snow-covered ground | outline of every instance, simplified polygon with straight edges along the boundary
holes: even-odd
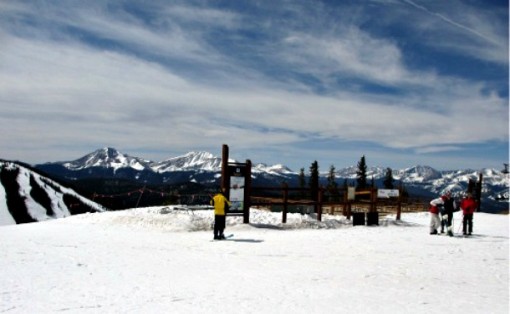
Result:
[[[380,226],[354,226],[343,217],[323,216],[323,222],[319,223],[309,216],[289,215],[287,224],[281,225],[281,214],[252,210],[250,225],[243,224],[239,217],[227,217],[227,233],[234,233],[234,237],[225,241],[212,241],[211,225],[213,218],[211,211],[189,211],[158,207],[79,215],[45,222],[0,227],[0,313],[314,313],[509,313],[509,216],[476,213],[474,221],[475,236],[464,238],[458,235],[461,213],[455,213],[455,237],[428,235],[428,213],[403,214],[401,222],[389,217],[381,220]]]

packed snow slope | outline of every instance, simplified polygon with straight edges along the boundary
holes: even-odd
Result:
[[[321,223],[312,217],[289,213],[287,224],[281,224],[281,214],[252,210],[249,224],[242,224],[241,217],[227,217],[227,233],[235,234],[230,240],[212,241],[213,212],[209,210],[178,210],[168,207],[155,207],[121,211],[84,214],[32,224],[1,226],[0,232],[0,313],[314,313],[509,313],[509,221],[507,215],[475,214],[473,236],[467,239],[459,235],[460,212],[455,214],[454,237],[428,234],[429,213],[404,213],[400,222],[391,216],[381,219],[379,226],[353,226],[345,217],[324,215]]]
[[[50,219],[61,218],[76,214],[81,214],[87,212],[100,212],[106,210],[101,206],[78,194],[73,190],[65,187],[56,182],[17,162],[0,160],[0,226],[5,225],[26,223],[42,221]]]

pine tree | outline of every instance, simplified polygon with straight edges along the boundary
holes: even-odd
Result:
[[[337,186],[335,174],[335,169],[334,165],[331,165],[327,179],[328,183],[327,187],[329,188],[327,189],[333,190],[337,189]]]
[[[363,189],[367,188],[367,167],[365,159],[365,156],[363,155],[358,163],[358,169],[356,173],[357,175],[357,188],[359,189]]]
[[[386,170],[386,174],[383,183],[385,189],[394,189],[394,181],[392,173],[392,169],[388,167]]]
[[[330,194],[330,201],[337,201],[338,199],[339,192],[338,191],[338,185],[336,181],[335,170],[335,169],[334,165],[331,165],[327,179],[328,183],[327,184],[327,188]]]
[[[309,184],[311,191],[311,199],[317,202],[317,198],[319,186],[319,169],[318,162],[314,161],[310,167],[310,179]]]

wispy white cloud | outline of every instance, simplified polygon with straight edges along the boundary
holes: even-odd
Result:
[[[76,115],[88,126],[100,122],[105,123],[104,127],[122,129],[125,122],[127,127],[140,127],[148,122],[156,126],[171,129],[175,137],[189,138],[189,135],[179,135],[180,129],[173,126],[196,122],[214,134],[239,134],[239,129],[228,130],[227,126],[206,121],[232,121],[239,125],[257,125],[262,128],[272,129],[276,126],[281,129],[288,130],[287,134],[319,134],[323,136],[380,142],[396,147],[408,147],[428,145],[438,141],[452,141],[463,142],[464,134],[470,134],[470,140],[489,139],[503,133],[499,123],[495,123],[504,111],[503,100],[494,95],[489,98],[482,95],[470,85],[452,91],[450,96],[444,93],[437,97],[423,98],[427,102],[440,101],[452,108],[443,114],[417,108],[399,99],[390,97],[379,99],[377,103],[371,97],[347,92],[331,96],[296,93],[259,86],[254,81],[251,90],[229,88],[224,90],[191,82],[156,64],[109,52],[102,52],[78,46],[60,46],[54,43],[47,44],[14,39],[10,43],[11,53],[6,52],[4,60],[21,58],[24,62],[14,61],[2,74],[3,85],[0,89],[3,96],[13,95],[9,100],[19,104],[5,109],[8,116],[25,115],[27,110],[34,110],[50,119]],[[478,122],[487,117],[483,130],[476,130],[449,122],[469,120],[474,113]],[[251,140],[257,139],[258,129],[246,130]],[[263,141],[279,143],[277,135]],[[30,93],[22,95],[26,87],[26,82],[30,82]],[[463,97],[455,103],[449,102],[448,97]],[[448,134],[447,129],[452,134],[439,139],[436,134]],[[485,103],[493,103],[489,112]],[[14,51],[26,51],[21,56]],[[286,135],[283,140],[293,140]],[[395,120],[401,116],[404,121]]]
[[[422,5],[416,1],[406,0],[402,1],[426,14],[425,16],[418,14],[412,14],[415,21],[409,27],[420,27],[423,32],[430,33],[428,37],[428,45],[435,46],[444,51],[454,51],[462,55],[503,64],[508,64],[508,8],[492,9],[492,10],[485,6],[472,6],[467,3],[460,1],[450,1],[447,6],[442,5],[437,9],[429,9],[433,4],[427,3]],[[504,17],[506,14],[506,23]]]
[[[423,147],[416,149],[416,152],[420,154],[428,154],[441,152],[445,152],[458,151],[462,149],[461,147],[457,146],[452,146],[447,145],[443,146],[431,146]]]
[[[393,39],[377,36],[355,24],[345,29],[326,20],[314,28],[298,27],[295,21],[260,19],[242,12],[184,4],[171,6],[155,4],[143,12],[150,17],[137,16],[122,9],[99,5],[82,7],[44,7],[43,12],[30,5],[4,5],[5,12],[0,14],[0,25],[7,26],[0,36],[5,45],[0,51],[0,133],[9,135],[0,139],[2,151],[13,150],[22,145],[40,150],[52,149],[64,143],[81,142],[93,146],[143,147],[153,151],[158,147],[171,147],[175,151],[216,147],[223,143],[247,150],[298,151],[293,145],[316,139],[344,142],[355,141],[376,143],[387,148],[413,150],[417,153],[438,152],[468,143],[508,140],[508,99],[490,91],[484,82],[440,75],[430,69],[410,67],[405,60],[402,49]],[[369,89],[339,88],[338,80],[354,81],[347,86],[367,84],[395,88],[397,93],[381,93]],[[222,40],[233,46],[226,47],[215,45],[211,38],[214,31],[227,33]],[[285,12],[306,16],[297,6]],[[302,80],[303,76],[312,78],[319,83],[308,84]],[[261,35],[255,31],[262,23],[266,31]],[[241,54],[228,51],[243,45]],[[236,39],[244,32],[254,38]],[[332,31],[324,31],[323,23],[332,26]],[[318,85],[326,92],[313,92]],[[34,18],[33,23],[24,23],[25,18]],[[314,27],[313,18],[305,22]],[[44,25],[40,31],[34,25]]]
[[[425,85],[433,79],[433,75],[425,72],[420,73],[419,77],[414,73],[408,71],[403,62],[400,49],[394,44],[388,40],[374,38],[368,34],[358,29],[352,29],[345,33],[331,37],[318,37],[311,34],[295,34],[286,38],[284,48],[280,52],[280,57],[283,61],[314,75],[325,82],[335,81],[339,78],[344,79],[359,79],[373,83],[392,86],[397,85]]]
[[[435,12],[430,11],[427,7],[418,4],[410,0],[402,0],[405,2],[411,5],[432,15],[437,17],[442,20],[454,26],[471,33],[493,44],[497,44],[497,41],[493,41],[495,40],[489,36],[484,35],[484,34],[477,30],[461,23],[457,22],[441,13]]]

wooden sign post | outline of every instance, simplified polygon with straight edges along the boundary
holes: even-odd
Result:
[[[227,197],[232,204],[226,216],[243,216],[243,223],[249,223],[251,188],[251,161],[247,159],[245,163],[229,162],[229,146],[224,144],[222,150],[221,187]]]

